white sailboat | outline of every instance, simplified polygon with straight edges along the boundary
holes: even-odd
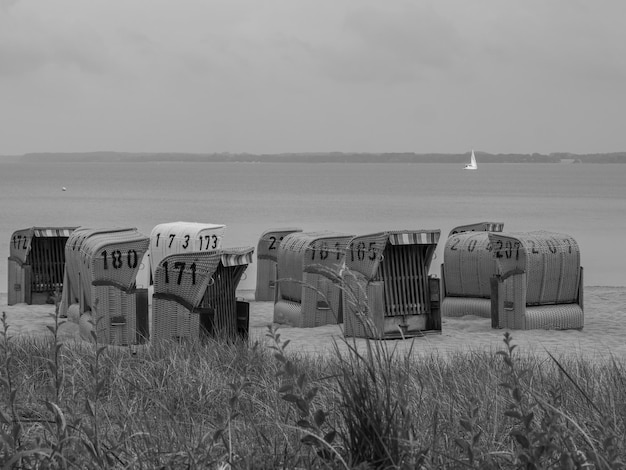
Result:
[[[471,153],[470,163],[466,164],[464,168],[466,170],[478,170],[476,158],[475,157],[473,149]]]

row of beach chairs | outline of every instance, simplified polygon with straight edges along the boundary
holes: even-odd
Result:
[[[515,234],[503,232],[503,223],[482,222],[453,228],[446,239],[440,277],[429,275],[432,259],[440,237],[440,230],[392,231],[356,236],[330,232],[303,232],[297,228],[266,231],[259,240],[256,300],[274,300],[274,322],[301,327],[312,327],[332,323],[343,323],[346,336],[389,338],[406,337],[441,331],[441,317],[477,316],[491,318],[493,328],[528,329],[580,329],[584,326],[583,303],[583,270],[580,264],[580,250],[575,240],[569,235],[544,231]]]
[[[486,222],[456,227],[446,237],[440,276],[430,275],[431,263],[441,235],[439,230],[406,230],[357,235],[326,231],[304,232],[298,228],[271,229],[260,235],[256,251],[257,265],[256,300],[274,302],[274,322],[299,327],[314,327],[329,324],[342,324],[347,337],[398,338],[441,332],[441,318],[473,315],[490,318],[493,328],[530,329],[534,328],[565,329],[583,327],[582,269],[578,244],[570,235],[549,232],[505,233],[502,223]],[[128,345],[143,342],[148,338],[194,338],[202,334],[247,336],[249,304],[236,297],[238,284],[253,259],[254,247],[222,248],[225,225],[182,222],[158,224],[147,237],[133,228],[94,229],[82,227],[35,227],[14,232],[10,241],[8,304],[50,302],[50,292],[61,292],[60,313],[92,327],[100,343]],[[137,283],[138,270],[147,265],[153,293]]]
[[[146,342],[147,338],[176,339],[196,337],[201,333],[234,337],[248,335],[249,305],[236,298],[237,286],[248,265],[252,262],[254,247],[222,247],[225,225],[182,222],[158,224],[147,237],[135,228],[115,228],[95,229],[84,227],[68,227],[61,230],[41,227],[15,232],[12,238],[9,261],[9,306],[16,303],[49,300],[52,290],[60,294],[59,314],[81,324],[81,336],[88,340],[95,331],[98,342],[105,344],[128,345]],[[149,299],[149,288],[137,288],[138,272],[149,265],[149,281],[141,284],[152,284],[152,294]],[[47,260],[55,269],[39,266],[41,260]],[[45,276],[33,275],[45,271]]]

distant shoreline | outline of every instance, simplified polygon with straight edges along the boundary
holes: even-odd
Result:
[[[31,153],[14,156],[0,156],[1,160],[28,163],[104,163],[108,162],[123,163],[164,162],[221,163],[440,163],[461,164],[469,161],[469,152],[461,154],[427,153],[423,154],[413,153],[357,153],[341,152],[319,153],[284,153],[280,154],[216,153],[208,154],[171,152],[167,153],[144,153],[98,151],[98,152],[64,153]],[[566,164],[589,163],[626,163],[626,152],[587,154],[559,153],[543,154],[491,154],[486,152],[474,151],[479,163],[553,163]]]

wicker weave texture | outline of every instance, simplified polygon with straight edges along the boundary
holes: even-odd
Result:
[[[257,259],[257,281],[255,291],[255,301],[271,301],[275,299],[275,287],[277,276],[277,262],[267,259]]]
[[[342,316],[342,307],[341,303],[342,293],[340,287],[334,282],[320,274],[304,272],[304,287],[302,295],[302,327],[315,327],[330,324],[335,324],[339,323]]]
[[[584,326],[584,316],[583,309],[577,304],[563,304],[548,306],[543,306],[527,307],[525,318],[525,329],[582,329]]]
[[[527,273],[520,272],[511,275],[505,280],[503,285],[501,280],[503,302],[495,302],[491,305],[497,309],[491,314],[497,316],[499,328],[524,329],[582,329],[584,325],[584,317],[581,297],[577,303],[565,303],[531,306],[527,304]]]
[[[173,300],[155,297],[152,302],[152,338],[163,340],[180,339],[197,339],[199,336],[199,314],[193,314],[181,304]]]
[[[363,275],[365,279],[370,280],[376,277],[380,263],[383,258],[383,253],[390,237],[388,232],[377,233],[364,235],[354,237],[347,246],[345,261],[347,269],[357,272]]]
[[[384,307],[380,304],[383,298],[384,283],[381,281],[371,282],[362,274],[356,272],[352,272],[344,276],[344,280],[346,288],[343,298],[344,326],[344,334],[348,337],[358,337],[381,338],[383,334],[381,328],[381,321],[384,314]]]
[[[188,222],[181,222],[175,222],[163,223],[155,226],[152,230],[150,236],[150,264],[153,278],[157,268],[162,260],[169,255],[179,253],[211,251],[222,249],[222,242],[225,230],[225,225],[204,223]]]
[[[303,283],[303,275],[305,267],[313,265],[338,272],[343,261],[346,247],[352,236],[328,231],[321,232],[304,232],[292,233],[285,236],[278,249],[278,260],[277,273],[281,298],[297,302],[302,301]]]
[[[278,252],[278,247],[286,235],[293,233],[303,231],[299,228],[279,228],[265,231],[261,236],[258,242],[257,249],[257,277],[255,295],[256,301],[267,301],[274,300],[277,268]]]
[[[340,271],[343,266],[346,246],[353,236],[334,232],[324,231],[322,232],[299,232],[286,235],[280,244],[278,252],[277,275],[277,291],[275,303],[275,318],[285,318],[292,324],[296,323],[306,327],[313,327],[331,323],[335,324],[341,320],[341,289],[334,283],[340,280]],[[293,302],[301,305],[298,312],[303,318],[291,321],[293,308],[285,309],[282,301]]]
[[[459,317],[469,315],[479,316],[485,318],[491,318],[491,303],[490,299],[481,298],[459,297],[451,297],[449,296],[444,298],[441,308],[441,314],[445,317]]]
[[[80,227],[72,232],[65,246],[66,266],[62,300],[62,314],[66,314],[70,305],[79,303],[79,311],[91,311],[98,340],[103,343],[125,345],[134,343],[136,338],[136,297],[132,292],[134,288],[136,275],[148,247],[149,239],[133,228],[95,229]]]
[[[94,321],[99,343],[114,345],[129,345],[135,343],[136,335],[136,299],[134,294],[129,294],[118,289],[108,286],[91,286],[91,295],[94,300],[94,304],[92,308],[92,321]]]
[[[578,296],[578,291],[580,280],[580,251],[577,242],[569,235],[551,232],[540,231],[520,234],[501,234],[493,233],[489,235],[497,265],[498,274],[505,276],[509,272],[521,271],[527,273],[526,301],[528,305],[537,305],[561,303],[576,303]],[[505,280],[505,290],[511,289],[510,285]]]
[[[444,266],[443,273],[445,280],[445,296],[472,297],[490,298],[490,278],[496,274],[496,263],[494,259],[488,232],[473,232],[469,231],[455,234],[448,238],[444,250]]]
[[[191,310],[199,305],[210,283],[214,282],[213,276],[221,260],[221,250],[203,252],[192,252],[171,254],[162,259],[156,269],[154,277],[154,296],[170,298]]]
[[[69,279],[72,285],[78,285],[81,277],[82,286],[86,289],[95,281],[108,281],[130,288],[134,282],[134,278],[147,249],[148,239],[134,228],[92,229],[79,227],[69,237],[65,247],[66,260]]]

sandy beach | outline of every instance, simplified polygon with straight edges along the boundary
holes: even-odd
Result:
[[[590,287],[585,289],[585,324],[583,330],[512,330],[511,334],[522,352],[541,354],[549,352],[557,357],[583,356],[593,360],[626,357],[626,325],[623,320],[626,313],[626,289],[619,287]],[[445,358],[457,352],[478,351],[494,351],[501,348],[504,330],[491,328],[490,319],[473,316],[456,318],[442,318],[442,334],[431,334],[412,339],[384,341],[388,347],[395,347],[402,351],[412,347],[414,354],[434,354]],[[332,351],[335,342],[344,348],[342,325],[329,325],[312,328],[296,328],[279,324],[281,339],[290,340],[289,351],[300,354],[324,354]],[[33,305],[19,304],[8,307],[6,294],[0,294],[0,304],[6,313],[9,326],[9,336],[36,335],[50,335],[49,326],[54,324],[54,305]],[[273,323],[273,302],[257,302],[253,300],[253,292],[245,291],[240,295],[250,302],[250,341],[264,341],[268,326]],[[64,318],[59,331],[59,338],[64,342],[81,341],[79,325]],[[355,339],[358,345],[365,344],[363,339]]]

